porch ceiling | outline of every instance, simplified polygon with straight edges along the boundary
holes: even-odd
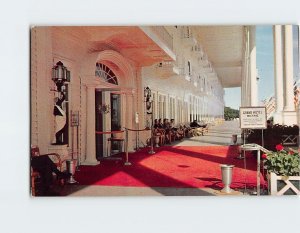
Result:
[[[95,26],[93,27],[84,27],[85,32],[89,35],[89,50],[93,52],[97,51],[101,51],[104,49],[111,49],[115,50],[119,52],[124,56],[129,58],[141,66],[147,66],[159,62],[163,60],[171,60],[171,58],[155,43],[138,27],[132,26]]]
[[[240,87],[242,79],[242,71],[243,49],[243,26],[193,26],[193,32],[196,38],[202,46],[205,53],[207,53],[209,60],[212,64],[219,77],[223,87],[227,88],[232,87]]]
[[[53,32],[60,36],[65,35],[71,35],[79,41],[81,41],[83,47],[87,48],[88,52],[93,52],[102,51],[106,49],[111,49],[117,51],[124,56],[131,59],[135,63],[140,66],[148,66],[160,62],[164,60],[172,60],[172,58],[151,39],[137,26],[67,26],[65,27],[53,27]]]

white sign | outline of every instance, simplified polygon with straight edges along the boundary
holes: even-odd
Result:
[[[243,129],[265,129],[266,127],[266,119],[267,121],[266,112],[266,108],[264,107],[240,107],[240,128]]]

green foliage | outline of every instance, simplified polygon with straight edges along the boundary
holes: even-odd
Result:
[[[277,175],[284,176],[298,176],[300,172],[300,158],[299,153],[295,152],[288,152],[284,150],[283,150],[275,152],[269,153],[266,155],[266,159],[264,161],[264,166],[269,172],[273,172]]]
[[[229,107],[224,107],[224,116],[225,120],[230,120],[235,118],[239,118],[239,110],[233,109]]]

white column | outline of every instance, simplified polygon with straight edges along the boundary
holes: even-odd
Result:
[[[298,25],[298,75],[300,74],[300,25]],[[298,107],[297,115],[298,119],[297,120],[297,124],[299,127],[300,123],[300,108],[298,104],[297,109]],[[300,77],[298,76],[298,80],[296,81],[298,81]],[[300,148],[300,144],[299,142],[299,146]],[[298,102],[299,104],[299,99]],[[300,135],[300,130],[299,133]]]
[[[298,75],[300,72],[300,25],[298,25]]]
[[[285,25],[284,28],[284,79],[283,77],[284,83],[284,99],[283,124],[288,125],[298,124],[297,123],[297,117],[294,105],[293,83],[293,38],[292,25]]]
[[[284,111],[293,111],[295,110],[293,102],[293,97],[294,99],[293,92],[293,42],[292,29],[292,25],[285,25],[284,28],[284,37],[285,35],[284,44],[284,71],[285,91],[285,102]]]
[[[133,124],[133,119],[134,121],[135,114],[133,110],[133,104],[134,106],[133,99],[133,95],[128,93],[127,92],[125,96],[126,98],[126,118],[125,127],[127,128],[134,129]],[[129,131],[128,138],[128,150],[133,153],[134,149],[135,142],[132,140],[136,138],[135,134],[137,133],[133,131]],[[125,137],[125,134],[124,135]]]
[[[250,36],[249,40],[250,50],[250,74],[250,90],[251,100],[250,105],[253,106],[257,106],[258,102],[258,95],[257,78],[256,59],[256,28],[255,26],[251,26],[250,29]]]
[[[276,106],[274,117],[274,123],[277,124],[282,124],[283,99],[283,71],[282,40],[282,26],[280,25],[274,25],[273,28],[274,49],[274,64],[275,84],[275,108]]]
[[[250,32],[249,32],[250,30],[248,26],[246,26],[245,29],[245,39],[244,44],[245,42],[244,61],[244,66],[243,81],[242,86],[243,84],[243,90],[241,94],[243,96],[243,100],[242,105],[245,106],[250,106],[251,104],[251,98],[250,89],[251,85],[250,72],[250,47],[249,49],[250,40],[249,36]]]
[[[86,165],[96,165],[100,162],[96,160],[96,156],[95,133],[95,87],[91,86],[87,86],[87,126],[86,155],[86,160],[81,164]]]

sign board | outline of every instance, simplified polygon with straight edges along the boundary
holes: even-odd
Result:
[[[79,111],[73,111],[71,114],[71,126],[74,127],[79,126]]]
[[[243,129],[263,129],[267,128],[266,123],[267,120],[266,109],[265,107],[240,107],[240,128]]]

